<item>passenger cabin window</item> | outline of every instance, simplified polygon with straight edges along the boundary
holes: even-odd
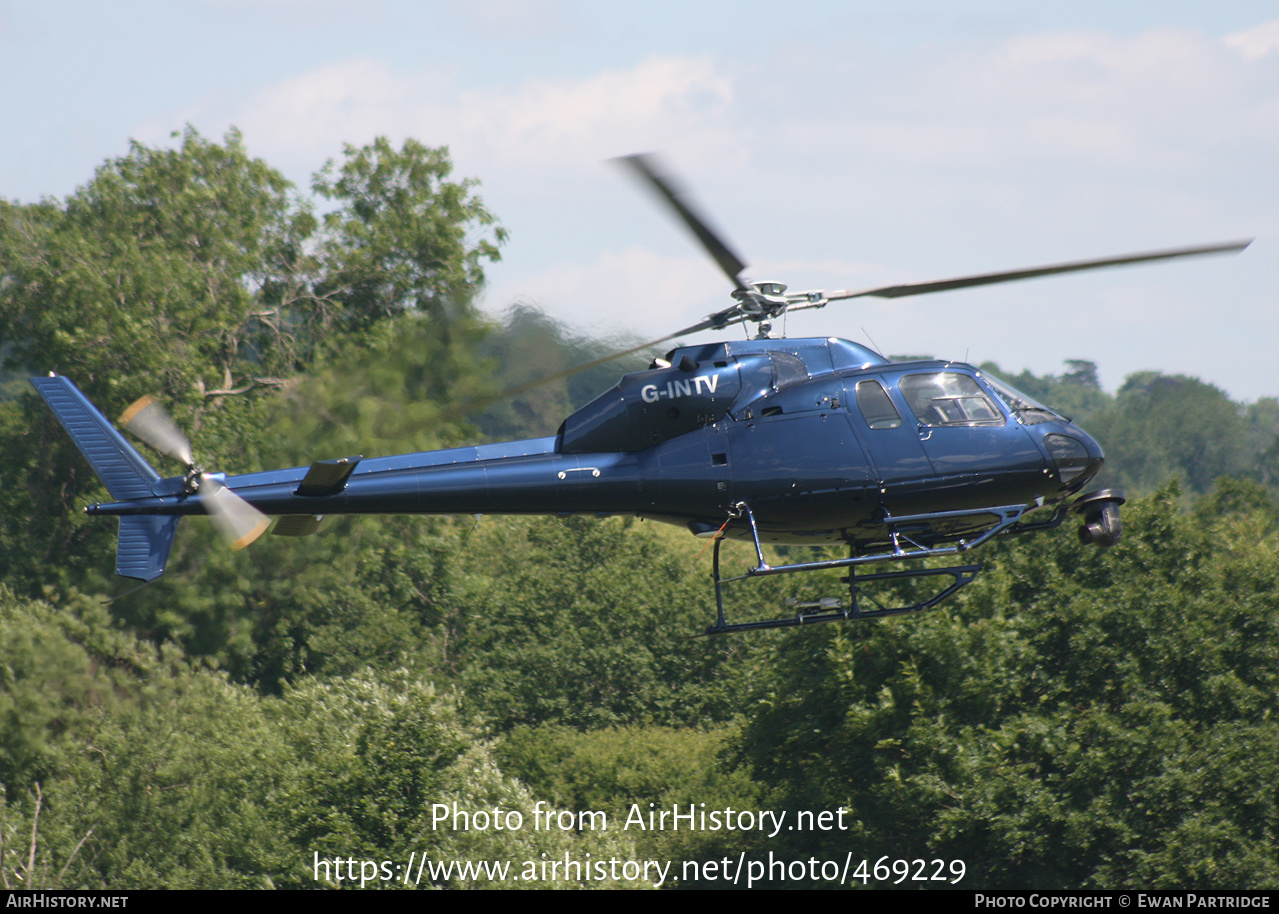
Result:
[[[857,383],[856,394],[858,406],[870,429],[889,429],[901,427],[901,418],[891,399],[878,380],[865,380]]]
[[[907,375],[900,380],[899,388],[907,403],[920,423],[926,426],[1001,426],[1005,423],[1004,416],[982,390],[972,377],[956,372],[936,372],[924,374]]]

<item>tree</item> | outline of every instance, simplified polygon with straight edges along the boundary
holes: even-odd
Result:
[[[609,390],[623,373],[643,369],[655,353],[636,353],[580,371],[572,371],[580,366],[590,364],[615,353],[628,351],[640,343],[637,338],[626,336],[598,338],[579,335],[531,305],[518,304],[506,310],[501,323],[481,344],[480,353],[493,364],[496,389],[509,390],[552,376],[552,382],[537,385],[519,395],[497,401],[474,419],[485,436],[499,440],[553,435],[569,413]]]
[[[581,732],[567,727],[548,725],[516,728],[497,741],[494,751],[503,768],[560,809],[574,811],[604,811],[612,829],[624,824],[637,802],[644,813],[651,802],[657,810],[668,810],[678,803],[680,809],[758,809],[764,797],[764,785],[751,780],[746,770],[725,763],[725,747],[736,735],[736,726],[696,727],[629,726]],[[737,832],[667,829],[641,830],[634,834],[639,853],[654,860],[707,861],[736,856],[752,842]],[[680,864],[676,864],[674,878],[680,878]]]
[[[452,562],[461,546],[455,523],[433,517],[336,517],[325,518],[317,534],[303,538],[266,536],[244,552],[231,554],[214,541],[209,524],[200,517],[182,522],[166,576],[118,605],[117,613],[136,629],[160,640],[176,639],[190,654],[213,659],[237,679],[272,692],[305,673],[346,673],[370,665],[417,663],[436,638]],[[435,323],[425,315],[407,314],[391,320],[314,362],[310,372],[262,404],[263,423],[271,433],[260,437],[250,463],[266,467],[305,465],[314,460],[357,455],[376,456],[430,449],[474,439],[475,432],[460,419],[443,420],[452,403],[492,389],[478,371],[458,373],[443,397],[431,392],[448,383],[449,349],[462,349],[463,329],[456,323],[452,348],[434,332]]]
[[[273,386],[298,364],[297,341],[268,328],[299,321],[299,299],[293,299],[293,314],[280,318],[279,301],[284,286],[299,283],[307,265],[301,248],[316,226],[308,207],[291,195],[288,182],[265,162],[250,158],[234,129],[217,145],[188,128],[178,149],[151,148],[134,141],[127,156],[105,163],[90,182],[62,202],[47,200],[32,206],[0,201],[0,270],[5,280],[0,305],[0,337],[9,342],[8,365],[71,374],[90,397],[111,407],[147,392],[160,392],[187,407],[262,385]]]
[[[1096,390],[1101,390],[1097,364],[1091,361],[1076,359],[1068,359],[1065,364],[1069,370],[1062,377],[1062,382]]]
[[[431,149],[410,138],[397,152],[383,136],[364,148],[346,146],[346,160],[340,167],[331,160],[313,181],[314,192],[339,206],[325,216],[320,259],[324,265],[319,294],[340,304],[342,330],[362,330],[383,319],[411,311],[427,314],[438,322],[438,332],[446,336],[453,319],[469,313],[475,290],[483,282],[483,262],[499,260],[498,247],[507,235],[472,191],[476,181],[449,182],[452,166],[446,148]],[[474,237],[492,227],[494,238]]]
[[[581,835],[533,826],[534,795],[504,775],[456,700],[403,669],[364,669],[324,680],[307,679],[277,697],[264,697],[168,646],[160,650],[112,627],[99,602],[83,599],[59,606],[23,601],[0,589],[0,642],[6,657],[0,689],[0,883],[53,888],[241,888],[342,886],[352,871],[316,863],[333,858],[390,861],[401,869],[376,868],[371,885],[388,888],[419,884],[402,878],[411,853],[428,855],[433,863],[506,861],[518,872],[524,860],[635,856],[627,840],[613,832]],[[470,811],[501,809],[522,815],[524,825],[514,831],[435,824],[435,803]],[[427,873],[421,884],[451,886],[519,884],[482,871]],[[563,872],[537,885],[579,885]]]
[[[1091,421],[1089,429],[1103,445],[1108,457],[1107,479],[1132,490],[1149,491],[1177,475],[1195,495],[1209,492],[1218,477],[1249,473],[1254,459],[1246,450],[1247,427],[1240,408],[1222,391],[1193,377],[1143,372],[1130,376],[1118,392],[1113,406]]]
[[[848,852],[873,859],[892,847],[902,856],[965,860],[969,875],[962,885],[982,887],[1113,887],[1137,883],[1156,887],[1199,888],[1279,884],[1278,726],[1268,710],[1279,679],[1279,565],[1274,548],[1274,514],[1237,489],[1224,493],[1212,525],[1178,514],[1176,492],[1126,506],[1124,541],[1104,554],[1060,536],[1005,541],[987,553],[987,570],[946,608],[915,617],[790,639],[778,656],[779,679],[749,721],[740,746],[756,777],[776,786],[776,804],[803,809],[846,807],[852,828],[844,834],[787,834],[768,849],[808,856]]]
[[[485,518],[461,553],[449,586],[449,658],[473,704],[501,731],[520,724],[556,723],[585,729],[645,723],[673,726],[731,720],[753,688],[761,644],[743,640],[694,638],[713,619],[701,546],[684,531],[625,518],[575,518]]]
[[[470,301],[505,234],[472,192],[474,181],[452,182],[447,152],[409,141],[396,153],[383,138],[362,149],[347,147],[347,161],[316,178],[316,189],[333,207],[321,223],[278,172],[247,154],[235,130],[215,144],[188,127],[176,149],[132,145],[128,155],[102,165],[91,181],[65,200],[25,205],[0,200],[0,350],[9,368],[67,373],[107,415],[118,415],[141,394],[160,394],[192,438],[204,466],[249,471],[269,432],[263,396],[287,386],[319,356],[383,332],[385,320],[411,311],[430,320],[436,344],[417,384],[432,402],[445,401],[480,370],[472,351],[481,331]],[[0,496],[0,532],[13,546],[0,559],[0,575],[32,593],[55,577],[64,589],[83,572],[95,588],[108,586],[94,571],[48,571],[55,556],[85,556],[95,568],[110,567],[111,530],[76,517],[80,504],[106,495],[38,399],[29,392],[18,400],[0,403],[0,443],[7,456]]]
[[[90,182],[65,200],[26,205],[0,200],[0,336],[9,368],[67,373],[110,415],[118,415],[129,402],[150,391],[168,397],[185,426],[196,429],[207,411],[234,410],[237,425],[252,427],[243,405],[224,403],[234,391],[277,381],[277,373],[292,367],[287,351],[267,345],[260,332],[258,299],[268,276],[285,272],[285,239],[307,229],[308,214],[290,201],[287,182],[263,162],[249,158],[235,131],[219,146],[188,130],[177,149],[153,149],[134,142],[129,155],[102,165]],[[7,457],[0,512],[6,541],[23,546],[7,550],[0,568],[14,585],[35,591],[54,555],[87,555],[96,560],[107,550],[102,524],[87,527],[75,518],[82,500],[105,492],[30,390],[18,401],[4,404],[0,428]],[[202,435],[202,456],[223,456],[247,436]]]
[[[634,855],[629,841],[614,831],[576,833],[534,826],[534,797],[526,788],[504,776],[474,729],[466,724],[453,701],[404,671],[368,672],[332,682],[311,681],[289,691],[275,706],[275,715],[293,752],[283,775],[289,786],[274,797],[286,833],[290,836],[306,869],[281,879],[282,885],[313,886],[310,857],[351,857],[407,863],[412,852],[435,861],[507,861],[518,874],[524,861]],[[518,820],[505,817],[514,812],[524,824],[517,828],[473,828],[464,820],[451,818],[454,805],[465,813],[502,811],[505,824]],[[458,873],[422,883],[451,887],[502,886],[504,881],[480,872],[471,877]],[[567,873],[534,883],[539,887],[602,887],[601,881],[575,882]],[[400,874],[377,887],[399,887],[405,882]],[[449,808],[450,816],[437,822],[437,803]]]

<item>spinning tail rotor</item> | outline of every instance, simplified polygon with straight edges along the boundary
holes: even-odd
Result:
[[[184,490],[189,494],[198,496],[203,507],[233,550],[243,549],[257,539],[269,526],[269,518],[227,487],[221,474],[211,474],[195,462],[189,441],[155,397],[147,394],[130,406],[121,417],[120,423],[123,428],[158,451],[179,461],[186,467]]]

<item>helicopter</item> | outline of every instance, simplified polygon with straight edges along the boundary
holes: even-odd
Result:
[[[1105,548],[1120,540],[1123,492],[1113,489],[1085,490],[1104,464],[1101,446],[1071,420],[969,364],[942,360],[892,361],[863,344],[835,338],[773,338],[772,322],[790,312],[862,297],[895,298],[1121,265],[1243,251],[1250,239],[860,290],[790,292],[783,282],[747,280],[743,263],[650,154],[618,159],[684,224],[732,284],[732,304],[679,331],[573,370],[580,370],[698,332],[754,323],[754,338],[676,347],[568,416],[551,437],[365,459],[361,456],[317,460],[308,466],[231,476],[198,465],[186,437],[153,396],[136,401],[121,417],[120,427],[185,465],[184,475],[162,477],[66,376],[35,377],[32,382],[115,499],[85,507],[87,514],[119,517],[116,574],[147,584],[163,575],[178,522],[182,516],[209,514],[234,548],[245,548],[275,521],[274,535],[310,536],[328,514],[398,514],[631,515],[682,526],[713,541],[712,574],[717,613],[707,635],[913,613],[934,607],[974,580],[981,564],[918,565],[918,560],[961,557],[995,537],[1052,529],[1077,514],[1081,542]],[[831,569],[846,569],[847,595],[791,604],[788,615],[731,623],[725,613],[725,588],[742,580]],[[848,557],[769,564],[764,544],[844,547]],[[888,583],[936,579],[936,593],[901,605],[875,595]],[[720,546],[730,539],[751,544],[755,562],[741,574],[724,573]]]

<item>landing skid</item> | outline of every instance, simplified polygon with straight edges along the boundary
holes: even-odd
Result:
[[[1018,525],[1027,508],[1022,504],[974,510],[951,511],[883,518],[890,547],[889,551],[866,555],[851,554],[845,559],[771,566],[765,561],[754,515],[748,505],[743,502],[734,506],[734,517],[746,516],[756,552],[757,565],[741,575],[727,577],[721,576],[720,553],[722,538],[714,541],[713,574],[717,607],[716,623],[706,630],[707,635],[815,624],[825,622],[867,619],[918,612],[935,606],[975,579],[982,566],[978,564],[858,574],[856,568],[863,565],[960,554],[980,545],[1001,532],[1040,529],[1057,525],[1063,512],[1055,512],[1054,518],[1045,524]],[[847,605],[835,597],[792,605],[799,611],[793,616],[753,622],[729,623],[726,619],[723,594],[725,585],[762,576],[806,572],[849,567],[849,575],[841,580],[849,586],[849,601]],[[901,606],[883,606],[861,588],[868,583],[931,577],[950,576],[950,583],[930,598]],[[917,529],[923,525],[982,515],[991,516],[991,523],[970,537],[958,538],[951,546],[926,545],[911,537],[904,529]]]

